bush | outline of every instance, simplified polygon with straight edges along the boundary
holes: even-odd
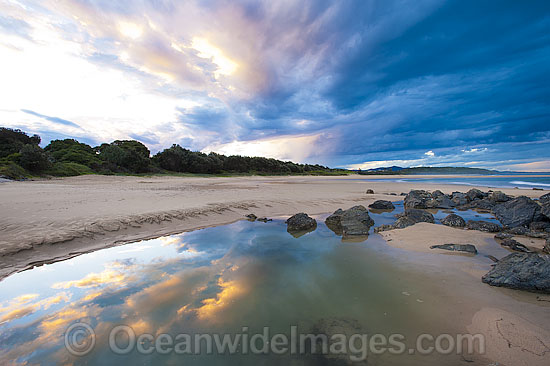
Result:
[[[76,163],[70,162],[58,162],[54,163],[52,167],[47,173],[54,176],[76,176],[88,174],[93,174],[94,172],[88,167],[84,165]]]
[[[32,145],[28,144],[23,146],[20,151],[19,164],[24,168],[32,172],[41,172],[51,167],[51,163],[47,154],[37,145]]]
[[[24,132],[20,130],[0,127],[0,159],[7,156],[18,152],[22,149],[24,145],[38,145],[41,140],[38,135],[34,135],[30,137]]]
[[[20,166],[14,163],[9,163],[5,165],[0,165],[0,176],[4,176],[8,178],[16,180],[20,180],[28,177],[29,173],[26,171]]]

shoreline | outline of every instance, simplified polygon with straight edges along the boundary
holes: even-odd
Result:
[[[295,213],[324,214],[359,204],[366,206],[376,200],[381,199],[397,201],[403,199],[399,195],[413,189],[440,190],[446,193],[465,190],[463,185],[439,184],[421,182],[365,182],[357,176],[270,176],[234,177],[226,178],[103,176],[95,175],[46,180],[1,183],[0,188],[0,210],[9,214],[0,219],[0,280],[10,274],[42,264],[65,259],[84,253],[109,247],[214,226],[227,224],[244,218],[247,213],[253,212],[259,216],[289,216]],[[521,194],[533,198],[543,195],[545,191],[521,190]],[[518,189],[499,189],[507,194],[518,195]],[[399,176],[381,176],[376,179],[390,179]],[[375,194],[365,194],[368,188],[375,190]],[[482,186],[469,188],[490,189]],[[414,176],[420,178],[435,176]]]

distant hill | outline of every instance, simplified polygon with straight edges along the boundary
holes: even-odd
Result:
[[[358,174],[365,175],[408,175],[431,174],[439,174],[443,175],[448,174],[464,174],[491,175],[498,174],[501,172],[486,169],[465,167],[422,167],[404,168],[396,166],[386,167],[358,171]]]

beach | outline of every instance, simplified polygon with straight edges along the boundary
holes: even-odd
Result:
[[[322,176],[265,177],[256,176],[220,178],[155,176],[151,177],[89,175],[70,178],[0,183],[0,277],[6,276],[41,264],[54,262],[112,246],[225,224],[243,220],[246,214],[252,213],[259,217],[287,217],[298,212],[321,216],[357,205],[367,206],[376,200],[403,201],[402,194],[414,189],[439,190],[447,194],[457,191],[466,192],[470,186],[416,182],[410,176],[407,182],[389,182],[400,177]],[[494,243],[494,234],[473,230],[460,229],[422,222],[406,228],[381,232],[380,237],[400,255],[438,253],[442,264],[430,257],[430,266],[426,270],[433,282],[425,286],[441,293],[441,314],[456,314],[459,325],[473,333],[481,332],[487,336],[487,359],[507,365],[543,365],[550,351],[550,296],[514,290],[494,288],[482,283],[480,278],[491,269],[492,260],[485,258],[470,265],[463,261],[445,261],[451,256],[466,256],[459,253],[430,249],[432,245],[451,243],[460,244],[475,244],[481,254],[501,258],[510,253]],[[498,189],[509,195],[537,198],[549,191],[509,189]],[[540,250],[544,244],[543,239],[521,237],[518,241],[534,250]],[[468,304],[460,303],[460,294],[471,296],[476,300]],[[366,194],[367,189],[372,189],[375,194]],[[476,187],[485,192],[490,188]]]

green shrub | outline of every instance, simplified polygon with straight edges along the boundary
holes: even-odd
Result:
[[[4,176],[9,178],[12,179],[18,180],[26,178],[30,176],[28,172],[24,169],[18,165],[12,162],[9,163],[0,165],[0,176]]]
[[[19,161],[19,165],[28,170],[32,172],[41,172],[46,170],[51,167],[51,163],[48,156],[46,152],[37,145],[33,145],[27,144],[22,147],[20,151]]]
[[[94,172],[88,167],[84,165],[76,163],[70,162],[58,162],[54,163],[51,169],[46,172],[49,174],[55,176],[75,176],[87,174],[93,174]]]

